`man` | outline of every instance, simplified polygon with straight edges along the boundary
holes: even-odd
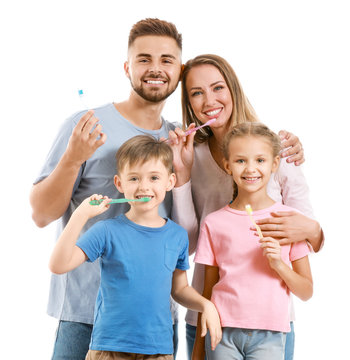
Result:
[[[88,112],[75,114],[64,123],[55,141],[42,170],[33,187],[30,199],[33,211],[33,219],[40,228],[59,218],[59,233],[61,232],[74,210],[84,198],[94,193],[103,193],[112,198],[122,197],[116,190],[112,180],[115,173],[115,155],[119,147],[127,140],[135,135],[150,134],[159,138],[166,137],[175,126],[162,119],[161,114],[166,99],[176,88],[180,78],[181,64],[182,37],[173,24],[156,19],[145,19],[135,24],[130,32],[128,48],[128,59],[123,67],[132,87],[128,100],[120,103],[110,104]],[[93,321],[94,305],[99,284],[99,263],[86,264],[64,275],[53,275],[51,283],[48,313],[60,320],[53,355],[54,360],[85,359],[89,344]],[[127,210],[128,205],[113,205],[105,215],[97,219],[113,217]],[[171,204],[171,195],[168,195],[161,209],[161,216],[170,216]],[[84,229],[85,231],[94,223],[90,221]],[[176,315],[175,305],[172,314]],[[177,343],[175,338],[175,352]]]

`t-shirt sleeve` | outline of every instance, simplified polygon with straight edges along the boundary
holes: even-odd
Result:
[[[188,236],[185,230],[184,232],[182,244],[182,247],[177,261],[176,268],[182,270],[187,270],[190,268],[189,263],[189,259],[188,244],[189,246]]]
[[[50,175],[57,165],[60,160],[66,149],[71,135],[74,128],[82,113],[79,113],[66,120],[62,125],[57,135],[47,156],[45,162],[38,175],[34,182],[36,184],[44,179]],[[81,167],[76,182],[74,186],[74,190],[75,190],[79,182],[83,167]]]
[[[102,256],[105,250],[106,246],[106,227],[102,220],[95,224],[84,233],[78,240],[76,244],[86,255],[88,258],[87,262],[94,262],[98,258]]]
[[[306,256],[310,253],[310,250],[308,245],[306,241],[299,241],[301,242],[292,243],[289,257],[290,257],[290,261],[294,261],[302,258]]]
[[[205,264],[206,265],[217,266],[217,262],[216,262],[214,250],[212,242],[212,238],[209,230],[207,226],[205,220],[203,224],[202,224],[199,236],[197,248],[196,253],[194,260],[197,263]]]

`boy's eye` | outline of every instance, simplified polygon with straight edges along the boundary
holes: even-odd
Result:
[[[243,159],[240,159],[236,160],[236,162],[242,164],[240,163],[244,163],[244,160]]]
[[[137,177],[132,177],[128,179],[130,180],[128,181],[133,181],[131,182],[137,181]]]

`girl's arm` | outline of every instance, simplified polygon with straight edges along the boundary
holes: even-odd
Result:
[[[205,335],[208,328],[211,336],[211,346],[214,351],[216,346],[221,340],[222,335],[219,315],[213,303],[198,293],[195,289],[188,285],[186,270],[175,269],[174,273],[173,273],[172,290],[171,294],[174,300],[186,308],[202,313],[202,320],[201,324],[203,337]]]
[[[278,241],[272,238],[268,237],[260,240],[264,255],[267,257],[270,267],[278,273],[278,274],[285,283],[292,293],[299,297],[301,300],[305,301],[311,298],[313,293],[313,284],[310,266],[308,256],[305,256],[292,262],[292,270],[281,258],[281,247]]]
[[[50,271],[56,274],[62,274],[72,270],[87,260],[85,253],[77,246],[75,245],[81,231],[84,226],[89,219],[106,211],[109,207],[108,202],[111,199],[105,198],[104,201],[99,205],[91,205],[88,203],[92,200],[98,200],[102,198],[102,195],[94,195],[84,200],[74,212],[58,240],[51,255],[49,266]]]
[[[206,330],[203,326],[202,314],[199,313],[198,315],[196,335],[192,356],[192,360],[205,360],[205,338]],[[205,268],[205,280],[204,285],[203,296],[207,299],[211,299],[212,291],[213,287],[219,280],[219,267],[206,265]]]

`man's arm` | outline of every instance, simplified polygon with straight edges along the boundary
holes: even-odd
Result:
[[[93,116],[93,111],[88,111],[79,121],[73,130],[66,149],[56,167],[49,176],[33,186],[30,196],[30,203],[32,207],[32,217],[37,226],[43,227],[62,216],[66,210],[69,204],[72,195],[74,184],[78,176],[81,165],[94,154],[97,148],[104,144],[106,140],[106,135],[101,132],[102,128],[100,124],[97,124],[98,119]]]

